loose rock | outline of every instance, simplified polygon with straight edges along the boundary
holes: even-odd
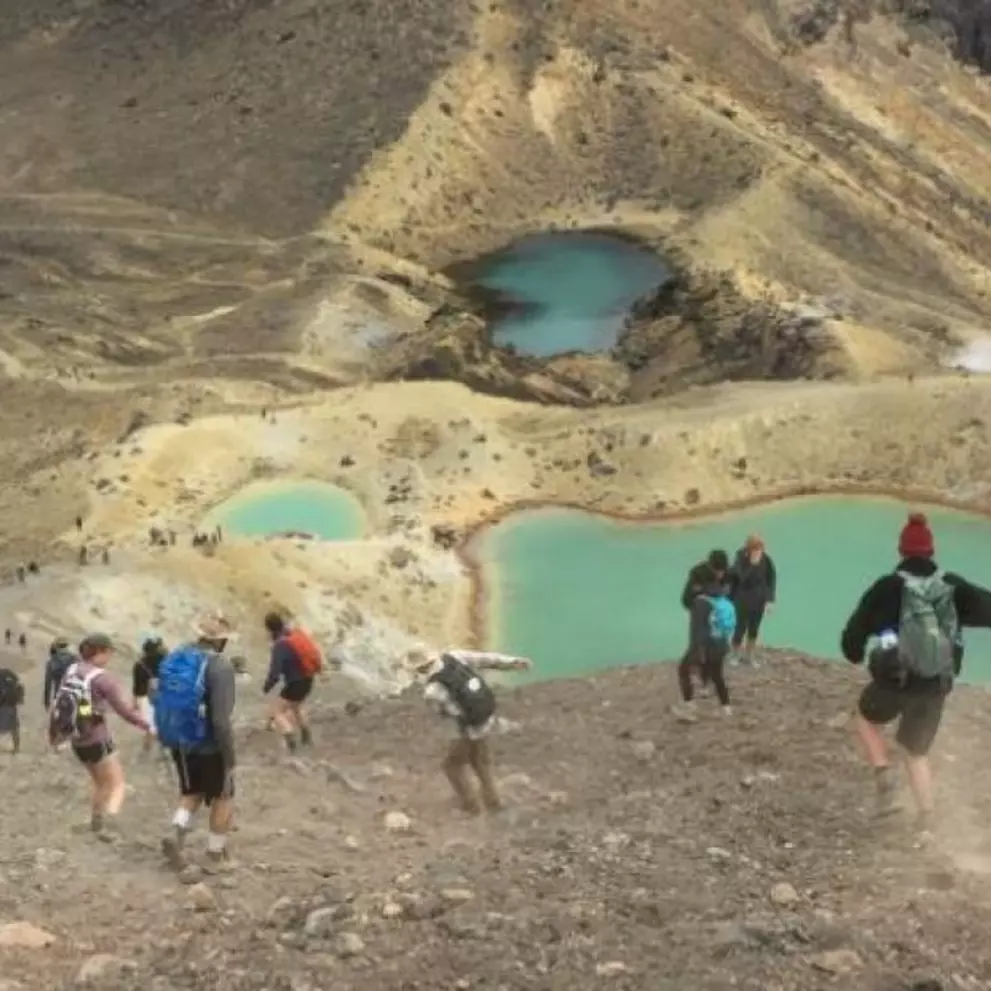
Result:
[[[813,967],[825,973],[836,975],[848,974],[859,969],[864,965],[860,957],[855,951],[848,949],[839,949],[822,952],[811,959]]]
[[[214,910],[217,905],[216,897],[210,887],[203,882],[199,882],[189,887],[186,894],[187,899],[195,911],[200,912],[206,912]]]
[[[341,933],[337,938],[335,942],[335,951],[338,957],[345,959],[354,957],[359,955],[364,951],[365,945],[361,937],[354,933]]]
[[[384,818],[384,824],[386,829],[392,832],[408,832],[411,828],[412,824],[410,818],[404,813],[397,811],[387,812]]]
[[[20,921],[11,923],[0,925],[0,948],[43,949],[51,946],[57,941],[55,936],[25,921]]]
[[[780,882],[771,889],[770,896],[771,900],[774,904],[782,907],[792,905],[799,901],[800,896],[794,887],[787,882]]]

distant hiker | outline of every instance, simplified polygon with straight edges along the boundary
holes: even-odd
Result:
[[[305,746],[311,744],[312,736],[304,705],[312,690],[314,679],[323,669],[322,653],[308,633],[293,625],[278,612],[273,611],[264,616],[264,625],[272,641],[269,672],[261,690],[267,695],[281,680],[283,687],[271,711],[270,720],[281,733],[289,753],[296,752],[298,729],[300,743]]]
[[[737,626],[732,639],[733,655],[731,665],[740,661],[757,667],[754,653],[761,625],[766,612],[773,607],[776,597],[777,574],[773,559],[767,554],[763,540],[757,534],[750,534],[744,546],[737,554],[729,575],[731,594],[737,614]],[[739,653],[742,645],[743,651],[742,658]]]
[[[75,524],[77,531],[81,532],[83,528],[83,520],[82,516],[76,516]]]
[[[78,556],[78,561],[79,565],[84,566],[88,563],[88,551],[86,546],[82,545],[79,549]]]
[[[26,650],[27,644],[27,639],[26,634],[22,632],[18,638],[18,645],[22,651]]]
[[[195,641],[173,650],[159,663],[157,688],[153,700],[156,728],[160,743],[169,749],[178,772],[180,796],[177,810],[172,819],[174,834],[163,839],[161,850],[174,869],[183,868],[185,843],[196,813],[204,803],[210,809],[207,854],[212,865],[219,867],[228,859],[227,838],[232,825],[234,809],[234,773],[236,764],[233,731],[233,714],[236,688],[234,670],[222,653],[234,635],[231,624],[219,613],[202,618],[195,626]]]
[[[173,547],[176,545],[177,540],[177,536],[174,530],[168,530],[168,537],[169,545]]]
[[[736,611],[722,578],[713,572],[709,585],[692,599],[690,614],[690,637],[688,649],[678,666],[678,678],[682,701],[681,707],[676,707],[676,714],[682,722],[696,722],[694,703],[693,671],[701,671],[704,683],[711,683],[714,687],[724,715],[731,715],[730,698],[724,675],[724,665],[737,624]]]
[[[168,651],[160,637],[149,636],[143,639],[140,656],[133,666],[132,673],[132,693],[134,705],[150,725],[150,731],[146,734],[143,744],[143,749],[146,754],[151,748],[156,736],[151,700],[157,680],[159,667]]]
[[[443,762],[443,769],[463,810],[472,815],[480,813],[479,801],[466,773],[470,767],[479,781],[482,802],[488,811],[497,811],[501,805],[496,787],[487,737],[496,725],[496,700],[491,688],[479,674],[480,670],[528,670],[531,666],[529,659],[493,653],[451,649],[438,653],[417,650],[410,653],[409,659],[416,672],[425,678],[424,698],[430,703],[436,704],[442,716],[455,720],[458,732]]]
[[[40,568],[36,561],[31,561],[28,565],[28,572],[33,575],[39,574]]]
[[[49,742],[56,747],[70,741],[73,752],[90,777],[92,792],[90,829],[102,840],[113,841],[118,837],[117,821],[126,793],[125,775],[107,720],[108,710],[112,709],[123,719],[143,732],[148,732],[149,726],[137,710],[129,706],[120,685],[105,669],[114,651],[112,641],[104,634],[92,634],[81,641],[79,648],[80,661],[72,665],[63,678],[51,708],[49,723]]]
[[[104,548],[102,552],[102,562],[105,566],[110,564],[110,553],[108,548]]]
[[[868,639],[877,636],[879,643],[869,654],[870,681],[859,698],[856,728],[871,766],[875,769],[879,812],[886,815],[897,810],[895,795],[898,785],[880,727],[897,720],[896,739],[905,752],[905,765],[921,828],[927,830],[934,814],[934,796],[928,755],[938,731],[946,698],[961,667],[963,656],[962,627],[991,627],[991,592],[938,568],[934,560],[934,539],[924,514],[911,513],[900,535],[898,550],[901,559],[895,570],[874,582],[864,594],[842,632],[841,653],[854,664],[862,664]]]
[[[10,645],[12,640],[12,632],[8,627],[5,631],[5,644]]]
[[[217,525],[215,531],[216,538],[218,543],[223,542],[223,530],[221,525]]]
[[[78,659],[71,649],[68,639],[64,637],[58,637],[51,643],[45,669],[43,693],[43,702],[45,710],[49,709],[58,689],[68,670]]]
[[[12,740],[13,752],[16,756],[20,751],[20,730],[19,707],[24,704],[25,696],[24,687],[18,675],[12,670],[8,668],[0,668],[0,736],[10,736]]]
[[[24,583],[26,579],[26,568],[22,565],[17,566],[17,578],[20,583]]]
[[[692,606],[696,597],[715,583],[725,584],[729,565],[728,555],[722,549],[713,549],[704,561],[698,563],[689,570],[681,595],[681,604],[691,614]],[[680,663],[690,665],[699,659],[698,653],[692,646],[692,622],[690,617],[688,635],[688,645]],[[703,691],[707,691],[709,681],[708,670],[702,667],[696,667]]]

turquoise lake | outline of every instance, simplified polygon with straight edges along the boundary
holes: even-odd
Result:
[[[562,232],[535,235],[463,268],[465,282],[498,294],[499,299],[509,305],[505,313],[492,319],[492,341],[499,346],[511,346],[522,354],[545,357],[571,352],[598,352],[615,347],[631,305],[654,291],[671,277],[668,269],[657,255],[633,242],[600,233]]]
[[[610,667],[678,658],[685,648],[687,619],[678,599],[688,568],[719,546],[732,556],[752,531],[762,534],[779,573],[778,603],[761,630],[767,645],[796,648],[821,657],[838,658],[841,628],[869,583],[897,564],[897,540],[909,507],[887,499],[815,498],[796,499],[730,514],[679,523],[625,523],[579,511],[553,509],[525,510],[478,536],[471,550],[482,566],[489,592],[487,641],[490,648],[532,657],[537,679],[572,676]],[[991,519],[947,510],[927,509],[941,566],[979,584],[991,585]],[[991,630],[967,631],[964,681],[991,684]]]
[[[364,527],[364,518],[361,506],[351,494],[334,485],[315,481],[255,483],[215,508],[208,517],[206,527],[221,525],[229,534],[247,537],[264,537],[291,532],[309,534],[324,540],[348,540],[360,537]]]

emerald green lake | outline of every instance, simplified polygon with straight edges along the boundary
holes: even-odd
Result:
[[[897,540],[909,507],[887,499],[801,498],[684,523],[624,523],[581,511],[553,509],[525,510],[478,536],[472,550],[481,565],[489,593],[487,642],[490,648],[530,656],[535,664],[534,678],[568,677],[610,667],[678,658],[684,650],[688,620],[678,600],[688,568],[717,546],[733,555],[751,531],[761,533],[779,572],[778,605],[762,627],[762,638],[769,646],[793,647],[821,657],[839,658],[839,633],[867,585],[897,564]],[[979,584],[991,584],[991,521],[974,515],[928,508],[940,565]],[[967,631],[964,681],[991,684],[991,631]]]
[[[292,533],[308,534],[324,540],[345,540],[358,538],[363,530],[364,519],[361,506],[351,494],[336,486],[316,481],[280,482],[252,484],[234,497],[218,506],[212,511],[206,523],[208,529],[220,524],[229,534],[247,537],[263,537]]]
[[[571,352],[597,352],[615,347],[632,303],[654,291],[670,278],[670,271],[656,254],[636,243],[602,232],[571,232],[550,232],[527,237],[503,250],[473,262],[452,267],[451,273],[458,281],[484,290],[499,302],[491,324],[493,342],[499,346],[512,346],[518,353],[542,357]]]

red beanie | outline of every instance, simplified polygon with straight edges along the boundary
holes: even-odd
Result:
[[[910,513],[906,524],[901,532],[899,540],[899,553],[903,558],[914,557],[928,558],[934,556],[934,538],[924,514],[920,513]]]

